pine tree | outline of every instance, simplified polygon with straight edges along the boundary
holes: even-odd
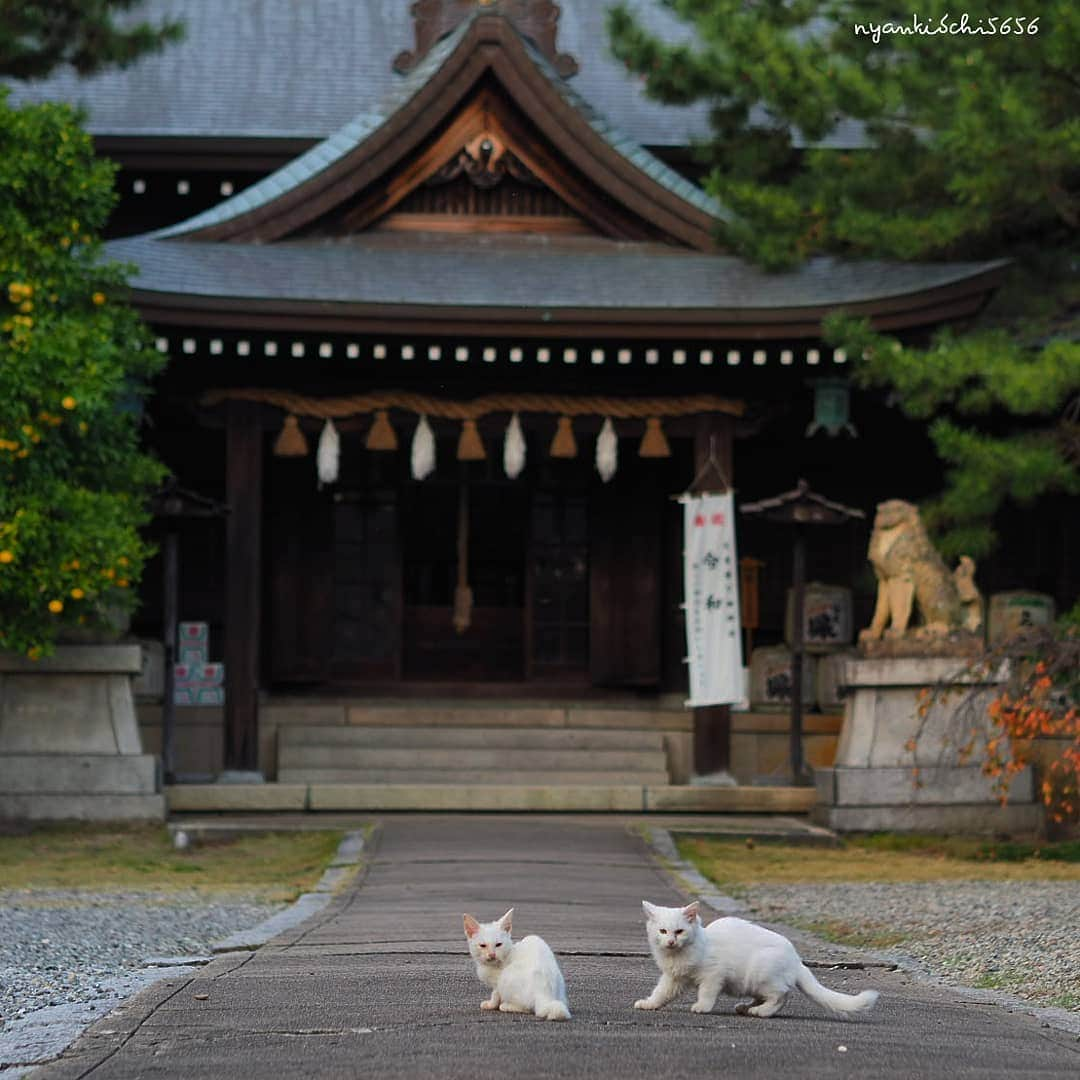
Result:
[[[166,44],[180,39],[183,34],[182,24],[169,20],[156,25],[146,22],[136,22],[122,17],[142,4],[141,0],[0,0],[0,76],[23,80],[44,78],[60,65],[70,63],[80,75],[88,75],[108,66],[127,66],[146,53],[159,50]],[[121,15],[121,25],[117,24],[116,15]]]
[[[732,212],[719,237],[723,246],[773,270],[789,267],[816,253],[912,260],[1010,258],[1009,280],[976,324],[941,332],[929,347],[880,335],[850,318],[836,317],[825,326],[828,338],[862,359],[855,373],[865,384],[890,387],[908,415],[926,422],[947,471],[947,487],[925,510],[946,552],[980,554],[995,543],[993,520],[1010,499],[1024,504],[1053,492],[1080,493],[1080,182],[1080,7],[1070,0],[1016,0],[1005,15],[995,3],[969,0],[962,15],[946,0],[925,0],[916,15],[897,16],[894,4],[862,0],[664,0],[694,28],[693,44],[663,42],[647,33],[624,4],[608,20],[615,53],[659,101],[710,103],[713,136],[699,151],[707,170],[706,186]],[[831,149],[829,140],[855,123],[866,136],[866,150]]]

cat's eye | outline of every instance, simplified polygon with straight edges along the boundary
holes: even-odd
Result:
[[[659,931],[661,935],[666,935],[668,931],[665,929],[661,928]]]
[[[498,948],[502,947],[503,943],[501,942],[497,942],[495,945],[496,948]]]
[[[678,929],[674,930],[674,935],[678,935],[684,932],[684,930],[680,928],[681,929]]]
[[[486,943],[480,942],[478,947],[482,949],[487,947]]]

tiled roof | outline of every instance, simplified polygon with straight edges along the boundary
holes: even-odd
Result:
[[[396,54],[414,45],[408,0],[143,0],[130,17],[155,21],[168,17],[184,21],[187,39],[122,70],[110,70],[83,80],[67,69],[39,82],[14,85],[12,101],[66,100],[85,106],[92,133],[113,136],[283,137],[324,139],[361,114],[373,112],[401,80],[390,68]],[[668,106],[646,98],[641,81],[611,56],[605,26],[607,0],[561,0],[558,47],[578,58],[580,71],[571,81],[575,90],[639,145],[682,146],[709,135],[708,105]],[[668,40],[692,40],[692,29],[654,0],[625,0],[647,27]],[[846,124],[827,139],[825,145],[852,147],[865,143],[858,126]]]
[[[160,231],[155,235],[163,237],[185,234],[230,220],[268,203],[286,191],[298,186],[357,148],[425,86],[455,52],[476,19],[483,15],[483,8],[439,42],[410,74],[397,82],[376,110],[356,117],[331,136],[271,175],[201,214]],[[618,130],[565,82],[543,56],[527,42],[522,43],[539,71],[544,74],[560,94],[604,141],[637,168],[688,203],[712,217],[723,218],[726,213],[719,203]]]
[[[550,243],[544,236],[513,239],[411,237],[373,233],[348,241],[295,241],[264,245],[196,243],[147,236],[115,241],[106,246],[110,256],[139,267],[132,286],[141,292],[239,299],[297,300],[324,304],[417,305],[462,309],[483,307],[667,311],[718,310],[765,313],[772,309],[836,307],[905,296],[958,283],[1002,266],[1002,262],[923,264],[812,259],[796,272],[768,274],[737,258],[681,251],[668,247],[591,241]]]

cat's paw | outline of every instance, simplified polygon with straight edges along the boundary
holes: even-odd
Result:
[[[480,1007],[482,1010],[489,1011],[495,1010],[499,1007],[498,1003],[491,1000],[485,1000],[481,1002]]]
[[[654,1010],[659,1007],[648,999],[640,999],[635,1002],[633,1007],[636,1009],[647,1010]]]
[[[690,1011],[696,1013],[707,1013],[711,1012],[712,1006],[709,1006],[696,1002],[690,1006]]]
[[[740,1002],[735,1005],[735,1013],[739,1015],[747,1015],[750,1008],[750,1003],[746,1002]]]

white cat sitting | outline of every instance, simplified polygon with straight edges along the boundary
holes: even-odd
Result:
[[[796,988],[833,1013],[845,1014],[869,1011],[879,996],[876,990],[865,990],[854,996],[824,988],[801,960],[792,943],[781,935],[737,917],[724,917],[702,926],[696,901],[683,908],[659,907],[643,901],[650,947],[662,975],[649,997],[634,1002],[635,1009],[655,1010],[672,1001],[686,986],[696,986],[697,998],[690,1010],[697,1013],[710,1013],[719,994],[753,997],[753,1002],[736,1004],[736,1012],[764,1018],[779,1013],[789,992]]]
[[[554,954],[544,940],[532,934],[515,943],[511,939],[513,907],[500,920],[481,924],[469,914],[464,914],[464,927],[471,955],[476,965],[476,973],[481,982],[492,990],[491,997],[481,1003],[481,1009],[507,1012],[532,1012],[538,1017],[549,1020],[569,1020],[570,1016],[564,979]]]

